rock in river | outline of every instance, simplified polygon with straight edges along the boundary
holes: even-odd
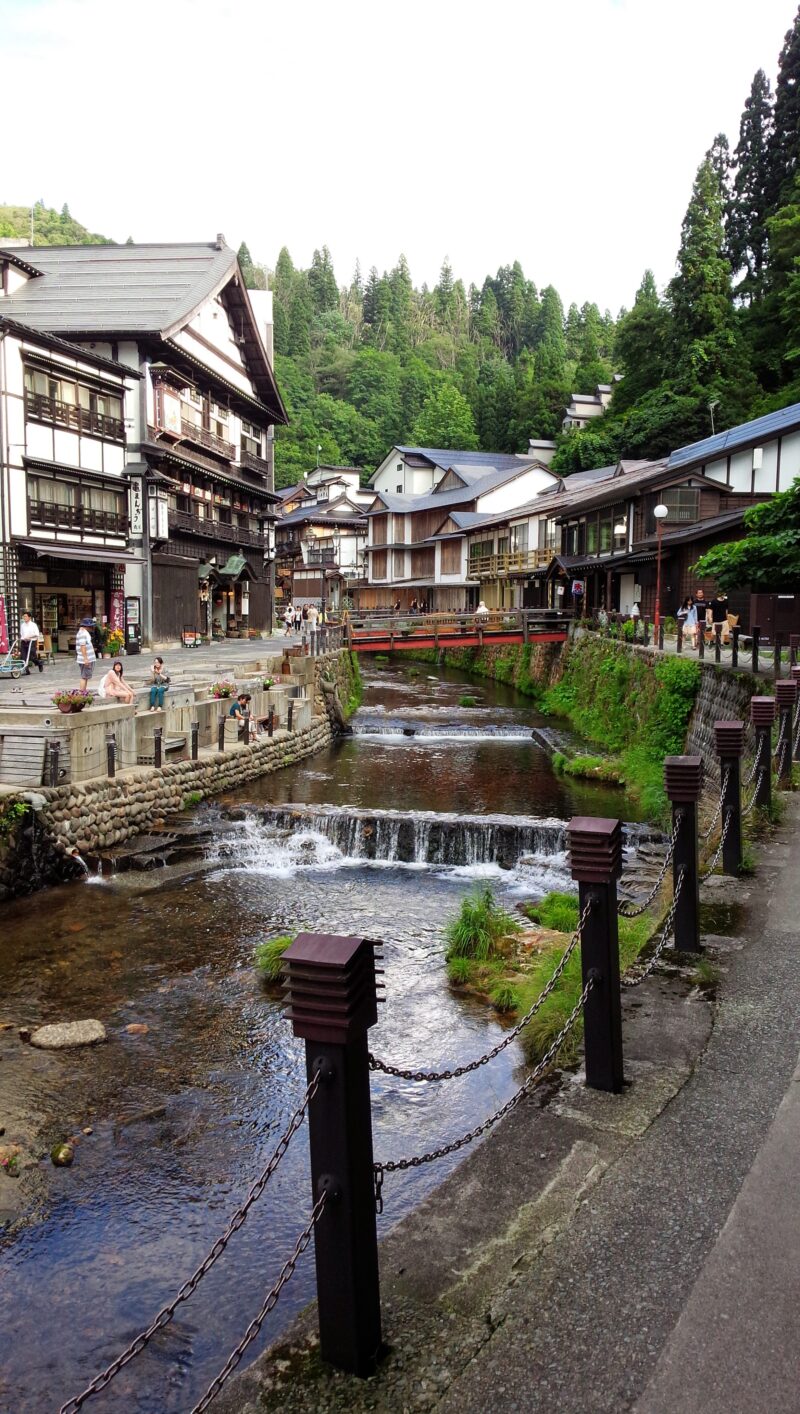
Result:
[[[94,1044],[106,1040],[106,1029],[99,1020],[88,1019],[79,1021],[50,1024],[39,1028],[32,1033],[30,1041],[33,1046],[45,1049],[59,1049]]]
[[[72,1164],[74,1157],[74,1150],[69,1144],[61,1143],[57,1143],[51,1150],[50,1155],[52,1163],[57,1167],[68,1166]]]

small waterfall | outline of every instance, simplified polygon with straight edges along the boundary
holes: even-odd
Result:
[[[368,724],[354,724],[353,737],[377,738],[384,742],[407,742],[409,738],[422,743],[444,741],[502,741],[518,743],[531,741],[534,737],[533,731],[518,727],[421,726],[409,725],[394,725],[380,726]]]

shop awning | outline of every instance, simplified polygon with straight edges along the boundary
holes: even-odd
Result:
[[[19,542],[24,548],[35,551],[39,557],[47,556],[77,560],[89,560],[115,564],[144,564],[144,558],[126,549],[95,546],[83,543],[67,544],[63,542],[45,544],[38,542]]]

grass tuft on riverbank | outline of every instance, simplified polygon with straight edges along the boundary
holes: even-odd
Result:
[[[551,892],[540,903],[524,906],[523,913],[546,935],[532,944],[531,934],[496,904],[490,890],[485,888],[477,899],[479,921],[497,918],[495,942],[467,952],[447,950],[448,974],[451,983],[489,1000],[495,1009],[514,1018],[524,1015],[540,995],[558,966],[579,921],[578,899],[569,893]],[[533,1063],[542,1056],[562,1027],[577,1002],[582,988],[581,960],[579,947],[569,960],[560,981],[520,1036],[527,1062]],[[645,916],[637,919],[619,919],[620,969],[625,970],[637,957],[654,932],[654,918]],[[583,1027],[581,1018],[561,1047],[560,1063],[574,1063],[579,1053]],[[466,932],[473,926],[475,902],[463,909],[447,930],[448,941],[460,924]]]
[[[497,903],[491,890],[487,887],[475,890],[463,899],[459,913],[447,926],[446,933],[448,948],[446,956],[448,963],[457,960],[485,962],[502,954],[521,931],[521,923]]]

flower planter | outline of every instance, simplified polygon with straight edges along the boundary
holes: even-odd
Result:
[[[61,703],[57,704],[58,710],[64,714],[72,714],[81,712],[87,704],[84,702],[76,702],[74,703]]]

